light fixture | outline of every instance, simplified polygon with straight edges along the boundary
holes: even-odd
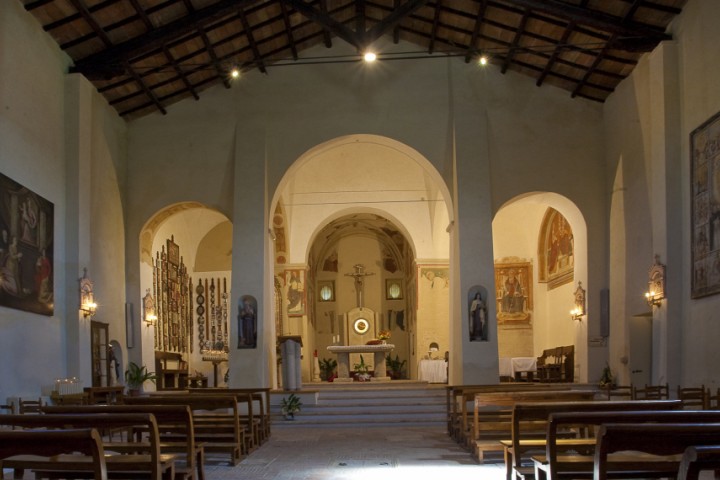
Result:
[[[83,277],[79,279],[80,287],[80,311],[83,315],[84,318],[91,317],[95,315],[97,309],[97,305],[94,300],[93,291],[93,284],[87,275],[87,268],[84,268],[84,272]]]
[[[574,293],[574,308],[570,312],[571,318],[574,322],[576,320],[581,321],[583,316],[586,314],[585,301],[586,303],[586,291],[582,287],[582,283],[578,280],[578,285]]]
[[[377,57],[377,55],[373,52],[369,51],[364,54],[363,58],[365,62],[370,63],[376,61]]]
[[[660,257],[656,253],[655,258],[655,262],[651,267],[649,271],[648,291],[644,295],[649,306],[661,306],[662,300],[666,298],[665,293],[665,270],[666,268],[664,264],[660,263]]]
[[[236,79],[240,77],[240,71],[237,67],[233,67],[230,72],[230,76],[234,79]]]
[[[479,65],[483,66],[487,65],[488,61],[488,57],[485,55],[481,55],[478,61]]]
[[[151,296],[150,289],[146,289],[146,294],[143,298],[143,313],[144,321],[147,327],[153,326],[157,325],[158,318],[155,312],[154,298]]]

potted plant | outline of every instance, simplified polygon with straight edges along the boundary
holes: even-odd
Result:
[[[388,368],[389,372],[389,376],[393,379],[401,379],[403,376],[403,368],[406,363],[406,360],[400,360],[398,354],[393,361],[391,356],[388,354],[386,358],[386,364]]]
[[[362,355],[360,355],[360,363],[354,364],[354,372],[357,380],[362,382],[370,380],[370,369],[369,365],[365,364],[364,359]]]
[[[125,372],[125,381],[129,395],[134,396],[138,395],[142,390],[143,384],[147,381],[155,382],[157,378],[155,372],[149,372],[145,366],[140,366],[133,362],[129,362],[128,368]]]
[[[330,358],[325,358],[320,361],[321,379],[325,380],[331,383],[335,377],[335,369],[337,365],[337,360]]]
[[[288,396],[283,398],[281,402],[281,410],[287,420],[294,420],[294,414],[301,410],[302,403],[299,398],[293,393]]]
[[[611,368],[607,362],[601,374],[601,377],[599,381],[599,386],[607,388],[612,388],[614,381],[614,377]]]

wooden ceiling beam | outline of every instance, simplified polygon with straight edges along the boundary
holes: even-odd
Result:
[[[483,26],[485,18],[485,13],[487,5],[487,0],[481,0],[479,5],[475,23],[468,46],[467,52],[465,56],[465,63],[469,63],[470,61],[477,53],[476,46],[477,48],[477,40]]]
[[[435,42],[437,37],[438,28],[440,21],[440,15],[442,8],[442,0],[437,0],[436,3],[434,12],[432,28],[431,29],[430,40],[428,48],[428,53],[433,55]]]
[[[89,78],[104,78],[122,73],[124,65],[133,58],[147,52],[159,49],[162,45],[176,38],[198,29],[222,17],[236,12],[245,6],[251,4],[255,0],[220,0],[219,2],[197,11],[192,15],[188,15],[145,34],[135,37],[127,42],[109,47],[104,50],[77,61],[70,71],[84,74]]]
[[[363,38],[325,12],[319,11],[300,0],[280,0],[288,5],[309,19],[317,23],[334,35],[360,50],[364,49]]]
[[[371,43],[378,39],[383,35],[398,25],[401,21],[415,12],[420,8],[427,4],[429,0],[409,0],[397,8],[396,8],[387,16],[368,30],[365,34],[365,38],[368,43]]]
[[[293,60],[298,60],[298,54],[297,45],[295,41],[290,20],[289,14],[287,10],[287,6],[282,2],[279,3],[281,10],[284,24],[285,28],[285,33],[287,37],[288,44],[290,48]]]
[[[521,21],[517,29],[512,42],[509,50],[501,67],[501,73],[505,74],[508,68],[512,62],[514,54],[518,47],[522,36],[525,31],[528,19],[530,12],[526,10],[521,19]]]
[[[637,39],[642,39],[645,45],[656,45],[662,41],[671,40],[672,36],[658,29],[634,22],[621,23],[618,18],[601,12],[580,7],[576,5],[557,0],[500,0],[507,4],[544,13],[573,22],[580,25],[586,25],[617,37],[614,47],[621,48],[625,41],[630,49],[634,44],[641,45]]]
[[[238,15],[240,20],[244,31],[254,56],[255,62],[256,67],[264,74],[268,73],[262,60],[261,55],[254,37],[252,31],[252,29],[243,10],[239,10]]]
[[[326,48],[332,48],[332,38],[330,30],[325,27],[325,26],[321,24],[323,34],[323,38],[324,44]],[[320,10],[324,15],[328,15],[327,0],[320,0],[319,4],[320,6]]]

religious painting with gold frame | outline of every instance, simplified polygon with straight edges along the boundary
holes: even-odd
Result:
[[[51,202],[6,176],[0,173],[0,265],[3,271],[0,283],[0,306],[51,316],[54,312],[54,283],[53,279],[54,265],[54,206]]]
[[[691,298],[698,298],[720,293],[720,113],[719,112],[690,133],[691,183],[691,237]]]
[[[335,290],[334,281],[330,280],[317,280],[318,298],[318,302],[335,302]]]
[[[574,271],[574,239],[572,229],[566,218],[559,212],[552,208],[548,208],[542,221],[538,243],[539,277],[538,282],[543,283],[548,283],[548,291],[573,281]]]
[[[531,320],[531,313],[533,306],[532,281],[532,264],[527,261],[508,261],[504,259],[495,263],[495,275],[497,314],[498,324],[529,324]]]
[[[304,315],[306,311],[305,284],[305,270],[301,269],[290,269],[285,271],[285,280],[287,288],[287,310],[288,316],[300,316]]]

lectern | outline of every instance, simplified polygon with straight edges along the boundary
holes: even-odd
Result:
[[[300,390],[302,386],[301,367],[301,354],[302,340],[300,335],[294,336],[290,335],[277,337],[281,347],[282,363],[282,377],[284,390]]]

